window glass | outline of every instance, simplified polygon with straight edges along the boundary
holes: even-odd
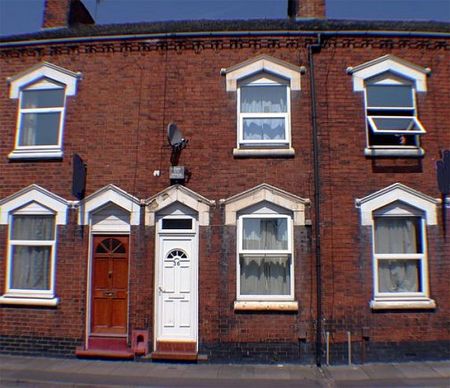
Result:
[[[375,252],[383,254],[395,253],[399,254],[412,253],[423,253],[423,249],[421,245],[421,220],[417,217],[377,217],[375,220]]]
[[[291,292],[290,287],[290,256],[273,257],[240,255],[240,291],[242,295],[290,295]]]
[[[411,86],[405,85],[367,85],[367,100],[368,108],[377,107],[408,108],[414,108],[414,106]]]
[[[28,215],[24,216],[18,215],[13,216],[12,235],[12,240],[54,240],[54,217],[52,216]]]
[[[58,139],[60,123],[60,112],[53,112],[51,113],[26,113],[22,114],[19,143],[20,146],[43,145],[58,145]]]
[[[381,131],[403,132],[412,131],[419,131],[420,129],[413,118],[385,117],[372,117],[373,122],[374,120],[375,128],[372,130]]]
[[[21,108],[28,109],[39,108],[64,107],[64,89],[50,89],[48,90],[26,90],[22,91]]]
[[[170,218],[166,218],[162,220],[162,229],[192,229],[192,219]]]
[[[11,264],[12,268],[11,281],[11,288],[15,289],[36,290],[50,290],[50,278],[49,274],[50,270],[51,252],[51,247],[47,246],[22,246],[18,245],[12,247],[12,260]]]
[[[266,118],[262,119],[256,118],[243,118],[243,136],[244,140],[285,140],[286,137],[285,132],[285,120],[282,118]]]
[[[55,233],[55,221],[54,216],[46,215],[14,215],[12,219],[10,245],[11,243],[10,264],[10,288],[24,290],[50,290],[50,272]]]
[[[241,89],[241,113],[274,113],[287,112],[286,90],[286,86],[243,86]]]
[[[242,242],[244,250],[287,250],[288,248],[287,218],[243,218],[243,237]]]
[[[378,260],[378,266],[379,292],[420,292],[422,289],[420,282],[421,277],[420,272],[420,260],[415,260],[409,259],[407,260]]]

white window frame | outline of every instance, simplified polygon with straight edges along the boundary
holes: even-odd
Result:
[[[161,234],[167,233],[172,234],[178,234],[195,233],[197,230],[197,225],[195,217],[191,215],[183,214],[171,214],[167,215],[163,215],[158,221],[158,229]],[[182,219],[190,220],[192,227],[188,229],[181,229],[163,228],[163,220],[180,220]]]
[[[36,209],[30,210],[24,209],[20,209],[10,214],[8,240],[8,246],[7,269],[5,297],[22,298],[20,297],[40,299],[53,299],[55,296],[55,268],[57,239],[57,230],[55,213],[41,206],[41,210],[36,211]],[[14,246],[47,246],[51,248],[49,275],[49,289],[47,290],[14,289],[11,284],[12,280],[12,252]],[[53,217],[54,236],[53,240],[12,240],[13,218],[18,215],[23,216],[47,215]]]
[[[347,67],[347,73],[352,75],[353,89],[356,92],[364,92],[366,136],[366,147],[364,151],[365,156],[376,156],[409,157],[420,157],[425,154],[424,150],[420,147],[419,140],[420,136],[425,133],[425,129],[418,119],[417,115],[416,92],[427,92],[427,76],[432,71],[428,68],[424,68],[390,54],[388,54],[361,64],[355,67]],[[414,120],[419,129],[414,133],[405,134],[398,131],[398,136],[415,136],[415,145],[408,145],[404,144],[394,145],[371,145],[369,139],[370,124],[374,124],[367,111],[376,107],[369,108],[367,102],[367,84],[392,85],[411,85],[413,96],[413,107],[395,108],[399,110],[398,118],[403,115],[400,111],[410,110],[411,114],[407,114],[408,117],[414,117]],[[380,107],[384,110],[391,110],[386,107]],[[393,134],[390,130],[388,134]]]
[[[68,201],[37,185],[33,184],[19,191],[0,201],[0,224],[4,225],[8,225],[8,236],[6,266],[6,277],[5,293],[0,296],[0,304],[22,305],[45,306],[53,307],[59,303],[59,299],[56,295],[55,284],[57,252],[58,243],[57,230],[58,225],[67,225],[67,214],[70,203],[72,206],[76,203]],[[51,259],[50,290],[15,290],[10,287],[11,251],[12,253],[10,241],[12,230],[12,217],[15,215],[52,215],[54,218],[55,233]],[[35,245],[47,245],[40,240]],[[30,239],[29,244],[35,244]]]
[[[372,228],[372,239],[373,273],[374,301],[403,301],[414,300],[428,298],[429,294],[428,271],[427,259],[426,230],[426,223],[423,216],[412,213],[398,215],[394,214],[388,215],[380,215],[374,214]],[[376,231],[375,226],[376,222],[376,218],[392,218],[397,218],[404,217],[409,219],[414,218],[418,218],[420,221],[420,232],[422,253],[417,253],[397,254],[393,253],[389,254],[381,254],[376,252]],[[420,279],[421,291],[417,292],[379,292],[379,280],[378,263],[383,260],[420,260]]]
[[[263,54],[232,66],[228,68],[221,69],[221,74],[226,76],[226,88],[227,92],[237,92],[237,110],[236,127],[237,147],[233,149],[233,157],[291,157],[295,155],[295,151],[292,147],[291,128],[291,102],[292,92],[301,90],[301,76],[305,71],[305,67],[300,67],[274,57]],[[240,116],[240,96],[239,85],[246,82],[250,79],[256,82],[258,78],[273,78],[275,80],[287,85],[288,90],[287,101],[288,107],[286,127],[286,137],[285,141],[255,142],[248,142],[242,143],[243,138],[242,129],[242,119]],[[273,113],[267,117],[276,117]]]
[[[64,85],[58,85],[52,82],[44,81],[40,81],[21,90],[18,105],[18,113],[16,134],[14,155],[22,155],[20,156],[30,155],[42,157],[44,156],[61,157],[62,155],[62,141],[65,116],[66,96]],[[59,113],[59,124],[56,144],[40,145],[20,145],[21,132],[22,128],[22,121],[25,114],[31,114],[33,113],[37,114],[54,113]],[[64,90],[64,100],[61,107],[31,108],[22,108],[23,93],[30,90],[35,91],[58,90],[62,89]]]
[[[291,104],[290,102],[291,96],[289,84],[281,79],[270,77],[266,74],[262,73],[261,74],[247,82],[243,81],[238,84],[237,97],[237,114],[238,118],[237,123],[238,140],[237,145],[238,148],[257,147],[265,148],[290,147],[291,143],[291,126],[290,122],[291,112]],[[255,112],[241,112],[241,87],[248,87],[254,88],[263,87],[281,87],[286,87],[286,112],[275,113]],[[279,119],[284,119],[285,127],[284,133],[285,137],[284,139],[265,140],[245,140],[243,130],[244,124],[244,119],[252,119],[250,118],[263,119],[268,119],[272,118]]]
[[[293,221],[291,216],[287,215],[273,213],[267,214],[252,213],[248,214],[243,214],[238,217],[237,228],[237,259],[236,263],[237,295],[237,301],[293,301],[295,293],[294,290],[294,266],[293,243]],[[251,256],[253,255],[258,256],[262,254],[269,257],[272,256],[286,255],[289,261],[290,257],[290,295],[242,295],[240,289],[240,258],[241,254]],[[243,250],[243,220],[247,218],[260,219],[267,218],[287,219],[288,247],[286,250],[272,250],[268,251],[264,250]]]
[[[406,79],[402,79],[397,77],[393,78],[388,72],[385,76],[378,77],[374,80],[370,79],[366,81],[364,91],[365,110],[366,120],[366,138],[367,150],[417,150],[420,148],[419,136],[427,133],[417,116],[416,95],[416,91],[413,84]],[[380,86],[407,86],[411,88],[412,106],[399,107],[383,106],[369,106],[368,97],[368,87],[373,85]],[[378,118],[399,119],[411,119],[419,129],[416,130],[399,130],[395,131],[379,129],[374,120]],[[414,138],[415,145],[390,144],[388,145],[373,145],[370,141],[370,131],[376,135],[380,134],[404,136],[410,136]],[[379,110],[392,112],[392,115],[374,115],[370,112]],[[409,110],[409,115],[403,114]]]
[[[373,289],[373,297],[369,304],[372,310],[398,309],[432,309],[436,307],[436,303],[430,296],[426,230],[429,225],[437,225],[437,205],[440,201],[404,185],[400,183],[395,183],[389,186],[360,199],[356,199],[356,207],[360,209],[361,219],[361,225],[371,227],[372,244],[371,249]],[[422,253],[410,254],[378,254],[375,250],[375,221],[376,217],[420,217]],[[393,258],[421,260],[421,280],[422,290],[418,292],[404,292],[388,293],[378,292],[378,260],[389,259]]]
[[[71,71],[47,62],[43,62],[15,76],[7,79],[10,84],[10,98],[14,99],[18,99],[18,111],[14,149],[8,156],[11,159],[57,159],[63,157],[63,137],[66,109],[67,97],[76,95],[77,81],[82,77],[81,73],[75,73]],[[47,145],[20,145],[20,133],[23,115],[27,113],[53,113],[58,112],[60,115],[57,144]],[[64,89],[64,102],[62,107],[36,108],[22,108],[23,92],[30,90],[49,90],[52,89]]]

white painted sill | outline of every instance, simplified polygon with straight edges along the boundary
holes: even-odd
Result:
[[[23,297],[14,297],[12,296],[4,295],[0,297],[0,305],[24,305],[33,306],[52,307],[57,306],[59,302],[59,298],[55,297],[51,298],[45,298]]]
[[[434,300],[426,298],[423,299],[399,300],[372,300],[370,303],[370,308],[373,310],[379,310],[412,309],[436,309],[436,304]]]
[[[421,148],[382,148],[384,149],[378,148],[364,148],[364,155],[370,157],[422,157],[425,155],[425,151]]]
[[[16,149],[11,152],[8,156],[8,158],[13,160],[24,159],[60,159],[64,156],[62,150],[58,149],[59,150],[51,149],[53,150],[38,149],[34,150],[30,149],[24,150]]]
[[[294,301],[272,301],[268,302],[256,301],[234,301],[234,310],[237,311],[298,311],[298,302]]]
[[[291,157],[295,156],[295,149],[291,148],[233,148],[233,156],[238,158],[241,157],[243,158],[248,157]]]

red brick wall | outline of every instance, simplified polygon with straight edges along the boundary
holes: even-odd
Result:
[[[64,158],[60,161],[8,161],[7,155],[13,149],[17,114],[17,101],[9,99],[9,88],[0,88],[0,198],[4,198],[33,183],[37,184],[67,199],[74,199],[70,193],[73,153],[79,153],[88,165],[87,195],[111,183],[140,198],[147,198],[169,186],[170,151],[166,138],[166,126],[171,120],[176,122],[190,142],[180,157],[180,164],[186,166],[191,174],[186,186],[207,198],[218,201],[265,182],[305,198],[313,198],[309,73],[302,77],[302,91],[292,93],[292,144],[296,151],[295,158],[236,159],[231,155],[236,143],[236,93],[227,93],[220,70],[261,54],[267,54],[299,66],[308,66],[304,39],[300,38],[298,48],[261,48],[250,43],[222,49],[127,51],[119,41],[115,52],[107,51],[113,46],[79,44],[64,53],[64,46],[44,49],[44,55],[33,56],[10,51],[2,57],[0,80],[14,75],[44,60],[83,74],[76,97],[68,97],[64,135]],[[438,306],[436,310],[373,313],[368,306],[372,296],[371,232],[361,225],[354,201],[397,181],[434,197],[438,197],[434,166],[439,150],[450,145],[450,133],[446,126],[450,92],[450,72],[444,50],[428,48],[417,39],[408,48],[381,48],[377,37],[372,46],[364,47],[361,39],[354,39],[355,47],[343,47],[339,37],[337,47],[332,42],[315,56],[321,175],[322,288],[325,330],[331,331],[333,343],[344,342],[347,330],[352,331],[355,341],[361,341],[362,327],[368,327],[372,342],[426,341],[449,340],[449,242],[443,240],[441,225],[427,228],[431,294]],[[300,306],[299,312],[291,314],[236,313],[233,309],[236,292],[236,244],[234,227],[224,227],[223,207],[212,207],[211,225],[200,229],[199,309],[199,341],[205,344],[261,342],[297,343],[300,334],[306,330],[308,342],[314,343],[316,309],[315,263],[311,252],[312,238],[309,228],[295,228],[295,294]],[[362,93],[353,92],[351,77],[344,70],[388,53],[432,69],[427,92],[417,95],[419,116],[427,131],[421,143],[427,154],[423,159],[370,159],[363,156],[365,144],[364,104]],[[58,228],[59,238],[56,291],[62,302],[54,309],[0,307],[1,334],[80,338],[84,336],[88,240],[89,230],[76,227],[75,212],[71,210],[70,225]],[[154,229],[141,226],[132,229],[130,241],[130,329],[148,329],[153,336]],[[4,274],[7,227],[2,227],[0,268]],[[161,177],[153,176],[153,170],[161,170]],[[4,289],[4,275],[0,279],[0,289]],[[392,39],[396,46],[400,47],[399,39]]]
[[[288,10],[289,16],[293,17],[304,18],[325,18],[326,14],[325,0],[289,0]]]
[[[450,102],[449,84],[450,68],[444,65],[446,54],[444,50],[399,49],[373,48],[369,49],[353,47],[350,52],[348,48],[331,48],[323,51],[315,58],[317,79],[321,157],[322,217],[322,236],[324,308],[326,327],[334,332],[334,338],[337,342],[346,340],[346,331],[350,330],[356,336],[355,340],[361,340],[361,327],[366,326],[370,328],[370,341],[430,341],[449,338],[448,320],[449,265],[450,249],[442,235],[442,223],[427,228],[430,292],[438,307],[430,311],[397,311],[371,312],[367,306],[373,295],[372,282],[371,233],[359,226],[359,210],[355,208],[355,199],[363,197],[395,182],[399,182],[435,198],[439,198],[434,164],[439,157],[439,150],[450,147],[450,134],[443,119],[447,115]],[[417,106],[419,118],[428,132],[422,137],[421,144],[426,153],[424,159],[367,158],[362,154],[365,146],[364,99],[362,92],[353,92],[352,77],[345,73],[346,67],[360,64],[389,53],[423,67],[430,67],[433,71],[427,79],[428,92],[417,94]]]
[[[70,5],[73,0],[45,0],[44,7],[44,14],[42,27],[47,28],[66,27],[68,23],[68,19],[69,15]]]

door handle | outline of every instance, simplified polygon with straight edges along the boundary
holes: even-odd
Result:
[[[110,297],[114,296],[114,293],[112,292],[106,292],[105,291],[104,296]]]

